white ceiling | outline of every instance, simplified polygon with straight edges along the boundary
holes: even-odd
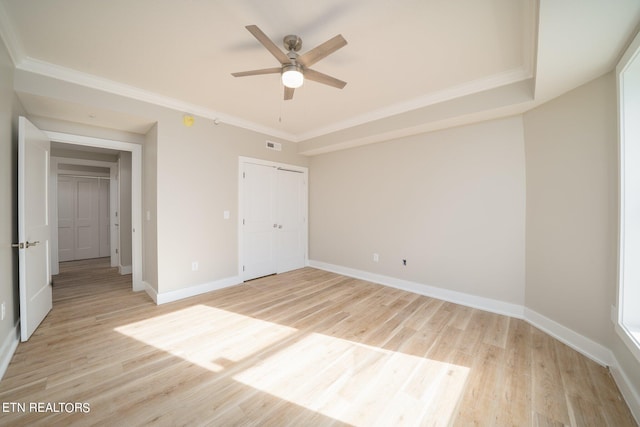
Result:
[[[611,70],[640,22],[640,2],[636,0],[351,0],[329,0],[310,2],[283,0],[55,0],[0,0],[0,31],[18,69],[59,77],[115,92],[128,93],[145,100],[161,100],[164,105],[262,131],[294,141],[303,141],[454,99],[528,80],[532,81],[531,105],[555,97]],[[256,23],[279,47],[285,34],[302,36],[304,52],[340,33],[349,44],[311,67],[349,83],[342,91],[307,80],[291,101],[283,101],[283,89],[277,74],[234,78],[232,72],[279,66],[274,57],[243,27]],[[125,116],[116,112],[92,111],[89,107],[22,93],[21,100],[30,114],[137,132],[145,131],[146,119]]]

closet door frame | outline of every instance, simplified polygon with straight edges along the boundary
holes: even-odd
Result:
[[[304,266],[308,266],[308,168],[300,166],[247,157],[240,156],[238,168],[238,187],[239,191],[238,196],[238,276],[244,280],[245,275],[243,270],[245,263],[244,256],[245,250],[244,243],[245,241],[243,221],[245,216],[244,211],[245,196],[244,181],[244,165],[248,163],[263,166],[271,167],[277,169],[303,174],[304,186],[304,195],[302,198],[301,206],[304,225],[303,230]]]
[[[118,210],[118,191],[117,178],[118,162],[110,162],[60,157],[50,157],[50,185],[49,216],[50,224],[56,224],[51,229],[51,265],[52,275],[59,274],[58,237],[58,231],[57,227],[58,221],[58,196],[57,192],[59,164],[82,165],[110,168],[110,199],[109,203],[110,207],[110,263],[112,267],[119,265],[118,252],[118,229],[116,219],[116,213]]]

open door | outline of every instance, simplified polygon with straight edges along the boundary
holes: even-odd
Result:
[[[20,306],[21,341],[27,341],[51,309],[52,303],[51,271],[50,264],[50,231],[48,205],[50,142],[46,135],[24,117],[19,117],[18,172],[18,229]]]

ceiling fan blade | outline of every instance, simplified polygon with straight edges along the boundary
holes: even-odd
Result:
[[[295,90],[294,88],[290,88],[286,86],[284,88],[284,100],[290,100],[294,97],[293,96]]]
[[[297,61],[305,67],[309,67],[330,54],[343,47],[348,43],[340,34],[319,45],[297,58]]]
[[[255,25],[250,25],[245,27],[248,31],[252,33],[257,40],[283,65],[291,62],[287,55],[279,48],[275,45],[271,39]]]
[[[270,74],[281,73],[282,69],[279,67],[275,68],[271,68],[255,70],[241,72],[237,72],[231,73],[234,77],[239,77],[248,76],[259,75]]]
[[[305,69],[304,74],[305,78],[320,83],[341,89],[344,88],[347,83],[338,79],[311,69]]]

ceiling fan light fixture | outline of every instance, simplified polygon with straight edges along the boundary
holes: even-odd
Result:
[[[281,75],[283,85],[289,88],[298,88],[303,85],[304,77],[301,66],[296,64],[292,64],[284,66],[282,72],[282,77]]]

